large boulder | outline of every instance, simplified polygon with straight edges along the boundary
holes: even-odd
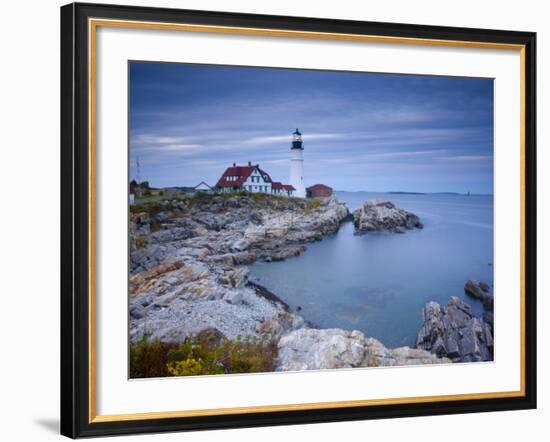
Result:
[[[293,371],[319,369],[349,368],[362,366],[365,355],[365,336],[359,331],[351,332],[339,329],[310,329],[302,328],[285,335],[279,340],[278,349],[277,371]]]
[[[442,363],[451,363],[449,359],[439,357],[425,350],[402,347],[394,349],[388,349],[379,341],[373,338],[366,338],[362,332],[337,329],[312,329],[303,328],[286,333],[279,341],[278,348],[277,371],[292,371],[322,369],[411,365]]]
[[[369,200],[360,208],[353,212],[353,220],[357,232],[364,233],[371,231],[387,231],[395,233],[403,233],[407,230],[415,228],[424,228],[417,215],[400,208],[396,208],[394,204],[389,201],[383,200]]]
[[[443,309],[438,303],[432,301],[427,303],[423,309],[423,324],[417,335],[416,347],[430,352],[440,357],[447,357],[456,362],[488,361],[493,360],[493,339],[491,326],[471,313],[470,306],[454,295]]]

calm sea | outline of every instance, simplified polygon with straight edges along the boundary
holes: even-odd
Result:
[[[327,328],[334,327],[350,330],[356,329],[378,339],[389,347],[413,345],[421,322],[421,309],[426,302],[433,300],[445,305],[451,295],[459,296],[472,306],[474,313],[482,315],[482,304],[464,294],[463,288],[467,279],[477,279],[493,285],[493,197],[486,195],[404,195],[363,192],[336,192],[336,197],[347,204],[350,210],[357,208],[366,200],[376,198],[388,199],[400,207],[417,214],[424,225],[424,229],[409,231],[405,234],[371,233],[361,236],[355,235],[352,222],[344,223],[338,233],[307,245],[307,250],[300,256],[280,262],[267,263],[259,262],[252,266],[250,279],[263,285],[283,299],[315,327]]]

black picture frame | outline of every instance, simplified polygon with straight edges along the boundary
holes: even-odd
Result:
[[[247,427],[448,414],[536,408],[536,105],[536,33],[340,20],[141,7],[72,3],[61,8],[61,434],[72,438],[124,434]],[[178,23],[262,29],[273,29],[325,33],[367,35],[422,39],[523,45],[524,58],[524,278],[522,282],[525,294],[524,311],[524,396],[445,401],[281,411],[190,417],[175,417],[95,422],[90,419],[90,378],[89,367],[90,347],[89,266],[90,246],[87,232],[91,223],[89,210],[90,192],[88,173],[90,162],[88,149],[89,129],[89,39],[88,18],[98,18],[167,23]]]

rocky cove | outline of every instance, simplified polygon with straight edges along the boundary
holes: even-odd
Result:
[[[316,200],[293,199],[255,194],[215,195],[197,194],[191,197],[163,201],[132,207],[130,222],[129,335],[131,344],[139,342],[144,338],[169,343],[180,343],[213,329],[225,339],[260,339],[276,347],[274,370],[290,370],[441,363],[492,359],[492,303],[483,319],[473,315],[467,305],[459,305],[451,299],[452,305],[442,308],[431,305],[418,312],[418,322],[422,323],[415,349],[408,346],[388,348],[377,339],[365,336],[361,331],[318,327],[305,321],[299,311],[291,309],[278,295],[248,280],[251,264],[258,261],[267,262],[281,261],[301,254],[308,244],[335,233],[344,222],[353,221],[357,234],[383,230],[400,233],[423,226],[417,216],[396,207],[388,201],[369,202],[351,214],[346,205],[335,198]]]

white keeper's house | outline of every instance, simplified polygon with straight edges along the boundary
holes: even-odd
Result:
[[[253,193],[261,193],[293,197],[295,190],[293,186],[279,182],[273,181],[268,173],[261,169],[258,164],[254,165],[250,162],[245,166],[240,166],[235,163],[230,167],[227,168],[215,186],[217,191],[222,192],[234,192],[245,191]]]

